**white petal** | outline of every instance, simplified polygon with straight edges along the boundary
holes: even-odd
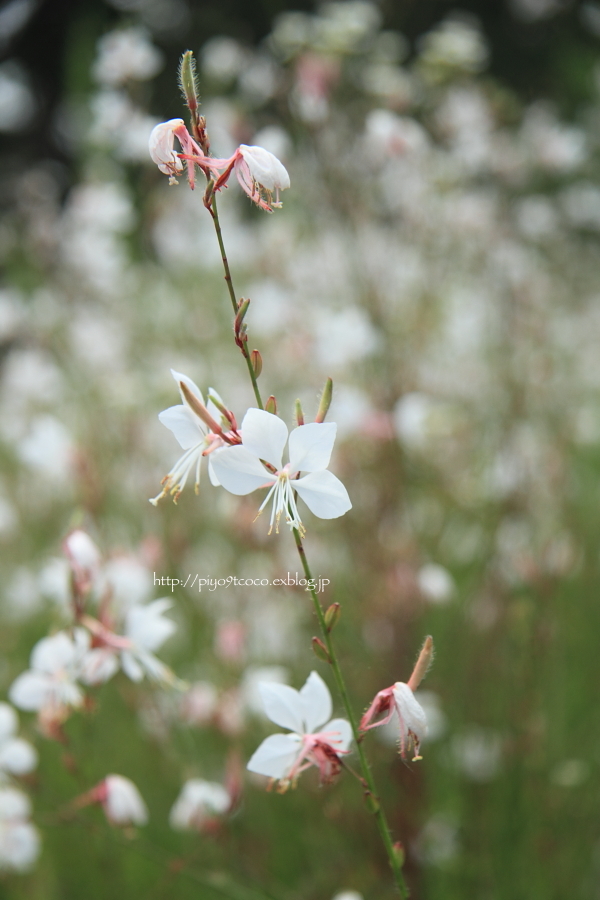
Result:
[[[352,505],[345,487],[339,479],[327,470],[311,473],[291,483],[314,515],[324,519],[338,518],[350,509]]]
[[[400,682],[395,683],[393,691],[396,708],[400,724],[401,735],[404,740],[408,735],[409,730],[414,733],[421,742],[427,733],[427,722],[425,712],[414,696],[412,691],[407,684]]]
[[[288,429],[282,419],[264,410],[252,408],[247,411],[241,426],[242,442],[245,448],[257,457],[268,462],[278,470],[282,469],[282,456],[288,435]]]
[[[37,831],[33,825],[25,821],[17,821],[6,824],[2,839],[2,845],[0,849],[0,867],[25,872],[33,865],[39,855],[40,849],[40,839]]]
[[[259,685],[259,689],[266,714],[271,721],[301,735],[305,732],[305,704],[299,692],[287,685],[266,682]]]
[[[86,654],[82,661],[79,676],[80,680],[85,684],[90,685],[97,685],[106,682],[115,675],[119,668],[119,662],[117,653],[113,649],[107,648],[94,648]]]
[[[208,472],[210,481],[213,486],[220,486],[220,482],[218,478],[215,473],[213,466],[213,459],[214,453],[208,456]]]
[[[0,702],[0,742],[15,734],[18,728],[18,717],[16,712],[10,704],[4,702]]]
[[[161,599],[146,605],[134,605],[126,612],[125,627],[125,634],[139,647],[151,650],[157,650],[175,630],[176,626],[172,620],[165,617],[161,614],[171,608],[172,602],[167,599]]]
[[[38,711],[45,705],[52,690],[52,681],[50,677],[43,673],[28,670],[16,678],[9,690],[9,699],[20,709],[28,711]]]
[[[34,747],[28,742],[19,738],[12,738],[0,746],[0,769],[15,775],[21,775],[26,774],[32,771],[36,768],[38,760],[38,756]]]
[[[144,671],[129,651],[123,651],[121,654],[121,664],[124,672],[132,681],[137,682],[143,681]]]
[[[220,484],[227,490],[236,495],[244,495],[273,482],[273,477],[262,465],[254,454],[250,452],[242,444],[218,450],[211,454],[212,469]]]
[[[184,383],[191,393],[195,395],[202,405],[204,406],[204,399],[202,393],[194,381],[187,376],[172,369],[171,370],[171,374],[179,386],[180,382]],[[179,388],[183,404],[186,405],[186,402],[180,387]]]
[[[178,405],[169,408],[159,413],[158,417],[161,423],[172,432],[182,448],[188,450],[203,441],[207,430],[198,418],[191,411],[188,406]]]
[[[270,736],[263,741],[252,756],[247,765],[248,770],[255,773],[278,779],[285,778],[296,760],[298,754],[300,742],[296,735],[275,734]]]
[[[62,631],[50,637],[43,638],[34,646],[31,656],[31,668],[49,674],[54,674],[72,663],[75,657],[75,644],[66,632]]]
[[[241,144],[239,149],[250,170],[252,177],[261,185],[269,191],[284,190],[290,187],[290,180],[288,172],[279,159],[270,152],[259,146],[250,146]]]
[[[31,802],[25,794],[15,788],[9,787],[0,788],[0,822],[5,822],[11,820],[23,819],[28,818],[31,814]]]
[[[290,472],[294,474],[300,471],[312,472],[327,469],[330,459],[337,432],[337,425],[333,423],[311,423],[292,429],[289,440],[290,466]]]
[[[330,740],[332,748],[337,752],[345,751],[348,749],[353,738],[352,730],[349,721],[339,718],[330,721],[321,729],[323,733],[333,732],[332,736]]]
[[[300,692],[305,708],[306,733],[311,733],[318,730],[318,727],[328,720],[332,711],[332,698],[326,684],[317,672],[312,671]]]
[[[148,811],[146,805],[134,783],[123,776],[113,774],[106,777],[105,782],[107,793],[104,805],[105,811],[110,821],[119,824],[127,824],[131,823],[143,825],[148,821]]]

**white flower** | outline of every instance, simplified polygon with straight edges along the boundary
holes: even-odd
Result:
[[[22,775],[31,772],[37,765],[38,759],[36,749],[28,742],[15,736],[18,726],[18,718],[14,709],[8,703],[0,702],[0,780],[6,772],[13,775]]]
[[[333,423],[312,423],[296,427],[289,436],[290,462],[283,466],[282,455],[288,436],[287,426],[279,417],[252,407],[246,414],[241,427],[242,445],[224,448],[214,454],[213,469],[221,485],[234,494],[245,495],[261,487],[271,487],[259,510],[259,514],[272,498],[273,502],[269,534],[274,524],[277,532],[282,514],[291,527],[304,531],[296,503],[295,492],[299,494],[311,511],[320,518],[337,518],[349,510],[352,505],[344,485],[327,469],[336,435],[337,426]],[[302,471],[309,473],[301,478],[295,477]],[[263,461],[271,466],[270,472],[264,467]]]
[[[228,811],[233,803],[228,791],[220,784],[199,779],[192,779],[185,782],[181,792],[170,813],[169,821],[172,828],[180,830],[188,830],[201,829],[205,822],[215,816],[222,815]]]
[[[125,613],[123,635],[117,634],[93,618],[85,616],[82,621],[103,645],[94,648],[88,652],[82,662],[81,680],[87,684],[98,684],[109,680],[118,670],[120,664],[124,672],[132,681],[139,682],[147,675],[151,680],[158,681],[173,685],[177,680],[172,671],[153,654],[176,629],[175,623],[163,615],[173,605],[169,599],[163,598],[146,605],[133,605]]]
[[[57,712],[69,707],[79,707],[83,701],[83,694],[76,680],[79,676],[81,663],[89,647],[89,635],[83,628],[74,628],[72,637],[66,630],[49,637],[41,639],[33,648],[30,660],[30,669],[18,676],[9,689],[9,698],[14,705],[23,710]]]
[[[104,795],[101,801],[107,818],[112,824],[121,825],[135,824],[140,825],[146,824],[148,820],[148,811],[146,805],[134,783],[130,780],[120,775],[110,774],[103,780]]]
[[[332,702],[329,690],[319,675],[313,670],[300,692],[286,685],[267,683],[260,686],[266,714],[274,723],[290,729],[291,733],[272,735],[264,740],[248,762],[248,770],[278,780],[283,790],[295,782],[299,774],[312,765],[319,766],[321,783],[328,783],[337,775],[341,767],[340,756],[347,753],[352,737],[350,724],[345,719],[335,719],[328,721],[332,710]]]
[[[268,207],[281,207],[278,193],[290,187],[290,180],[288,172],[280,161],[270,152],[259,146],[248,146],[243,144],[238,147],[235,169],[236,175],[241,186],[251,199],[262,205],[258,200],[264,191]]]
[[[174,148],[175,137],[183,134],[182,128],[185,132],[185,123],[180,117],[156,125],[151,133],[149,141],[149,150],[152,160],[157,164],[160,171],[172,177],[183,172],[184,165]]]
[[[190,406],[180,388],[182,404],[168,408],[159,414],[159,419],[174,435],[185,452],[172,469],[163,480],[163,489],[159,495],[149,501],[154,505],[169,492],[173,495],[176,502],[184,488],[191,470],[195,465],[195,490],[197,494],[199,489],[202,456],[210,454],[214,449],[226,445],[220,434],[210,431],[209,427]],[[191,379],[175,370],[170,371],[179,386],[182,382],[205,409],[211,418],[220,421],[221,413],[210,398],[205,406],[202,394],[197,386]],[[213,470],[211,456],[209,455],[208,466],[211,483],[215,485],[220,484]],[[217,393],[209,389],[218,401],[221,402]]]
[[[365,732],[373,728],[386,725],[394,718],[399,727],[399,746],[401,755],[405,758],[407,751],[414,751],[413,760],[422,759],[419,755],[420,744],[427,733],[427,721],[425,712],[415,697],[411,688],[406,683],[396,682],[395,684],[378,692],[366,713],[362,717],[360,725],[360,731]],[[384,713],[384,718],[374,721]]]
[[[30,814],[30,801],[22,792],[10,787],[0,788],[0,869],[10,869],[18,871],[24,871],[30,868],[39,855],[40,845],[39,835],[33,825],[28,821]]]

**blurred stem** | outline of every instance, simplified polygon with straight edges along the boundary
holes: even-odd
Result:
[[[225,279],[233,309],[234,316],[237,316],[238,310],[238,303],[233,284],[229,265],[225,249],[220,223],[218,211],[216,194],[212,194],[211,203],[208,208],[212,218],[221,254],[222,261],[225,274]],[[252,384],[258,408],[264,409],[259,387],[258,386],[257,379],[247,346],[247,341],[243,341],[239,346],[244,357]]]
[[[358,753],[365,789],[374,803],[374,814],[381,837],[386,850],[397,888],[402,898],[407,898],[409,894],[392,840],[390,829],[377,792],[370,766],[363,747],[357,721],[350,700],[331,636],[325,620],[325,615],[314,587],[314,581],[308,561],[302,539],[298,530],[294,527],[293,531],[296,544],[305,575],[307,579],[314,607],[319,623],[338,690],[352,730]]]

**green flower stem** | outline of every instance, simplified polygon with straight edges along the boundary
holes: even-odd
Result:
[[[387,854],[400,897],[406,900],[409,894],[402,872],[400,863],[394,848],[391,834],[386,817],[377,794],[373,775],[362,744],[358,726],[329,631],[326,624],[323,610],[314,588],[309,589],[330,660],[337,687],[347,716],[351,726],[359,757],[363,783]],[[216,195],[212,194],[210,211],[212,217],[224,267],[226,281],[233,309],[234,315],[238,313],[238,305],[227,258],[218,213]],[[297,529],[293,529],[296,545],[305,574],[310,584],[314,583],[300,533]],[[247,364],[248,370],[259,408],[264,408],[253,367],[247,349],[245,341],[241,349]]]
[[[394,847],[389,826],[378,796],[373,776],[362,742],[356,718],[349,697],[330,633],[325,620],[325,615],[314,587],[310,586],[309,589],[329,657],[336,684],[348,719],[350,723],[357,749],[365,788],[373,803],[373,811],[382,840],[385,847],[398,891],[402,898],[407,898],[409,894]],[[314,584],[313,578],[301,536],[298,530],[294,528],[293,532],[299,555],[309,586]]]
[[[225,274],[225,278],[235,317],[238,312],[238,302],[236,296],[223,240],[218,211],[216,194],[213,193],[209,210],[212,218],[221,254]],[[248,352],[247,341],[242,341],[240,348],[246,362],[258,407],[263,410],[264,407],[253,366]]]

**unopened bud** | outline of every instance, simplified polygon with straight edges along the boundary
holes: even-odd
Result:
[[[235,320],[235,329],[237,333],[242,324],[250,304],[250,299],[241,299],[238,304],[238,308]]]
[[[434,651],[433,640],[431,636],[427,636],[425,640],[414,668],[409,680],[407,683],[409,688],[414,692],[426,675],[433,659]]]
[[[298,398],[295,402],[295,415],[298,427],[304,425],[304,415],[300,400]]]
[[[325,384],[316,417],[315,422],[319,423],[323,423],[331,404],[333,386],[332,379],[328,378]]]
[[[208,411],[196,396],[190,390],[184,382],[180,382],[179,386],[186,402],[192,410],[209,428],[212,433],[219,434],[222,432],[222,428],[210,415]]]
[[[331,663],[331,659],[328,651],[324,643],[317,637],[312,637],[312,647],[313,651],[318,658],[326,662]]]
[[[371,813],[376,814],[380,808],[380,804],[378,798],[369,791],[365,791],[364,797],[367,808]]]
[[[197,80],[196,63],[192,51],[188,50],[182,56],[179,71],[179,81],[181,90],[187,105],[195,120],[198,107]]]
[[[326,625],[329,632],[331,632],[339,620],[341,613],[341,608],[340,604],[336,602],[329,606],[324,615]]]
[[[398,868],[402,869],[404,865],[405,859],[405,851],[403,846],[401,842],[394,842],[392,850],[394,859],[398,866]]]
[[[214,179],[209,179],[207,186],[205,190],[203,201],[204,205],[207,209],[210,209],[211,204],[214,193],[214,189],[215,183]]]
[[[257,378],[261,375],[263,365],[262,361],[262,357],[259,351],[256,349],[251,352],[250,357],[251,364],[255,375]]]
[[[274,395],[270,395],[267,400],[265,404],[265,409],[266,411],[275,415],[277,414],[277,403],[276,399]]]

